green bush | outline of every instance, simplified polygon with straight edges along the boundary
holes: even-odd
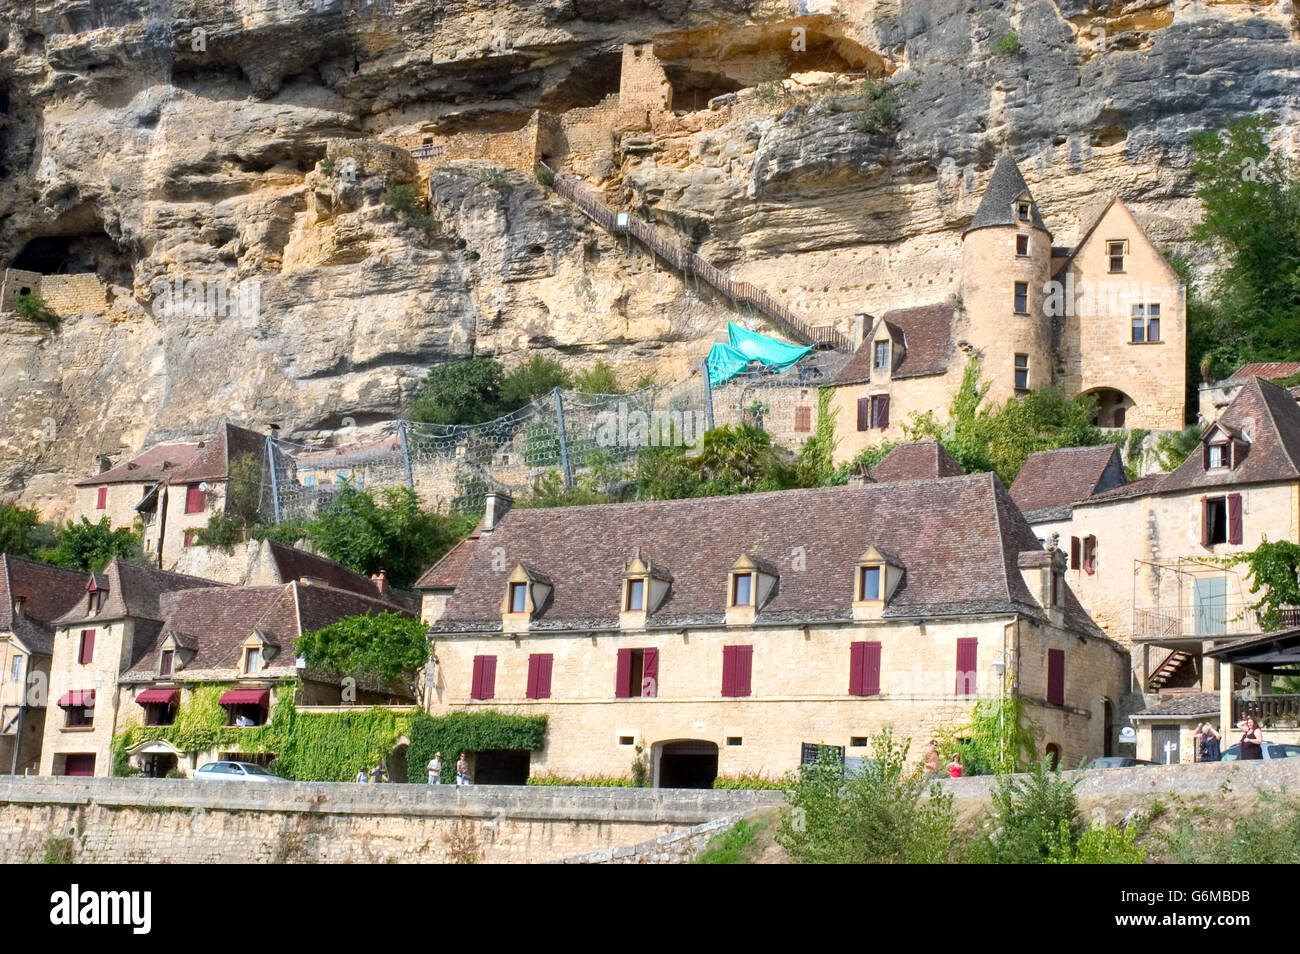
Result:
[[[55,545],[41,554],[41,559],[52,564],[76,569],[100,572],[114,557],[137,563],[146,562],[141,535],[123,527],[113,529],[107,516],[92,524],[85,516],[77,523],[70,521],[56,532]]]
[[[998,37],[994,44],[994,52],[1000,56],[1013,56],[1019,53],[1021,49],[1021,45],[1019,36],[1017,30],[1012,30]]]
[[[535,176],[538,182],[546,186],[552,186],[555,180],[555,173],[548,167],[539,165],[535,170]]]
[[[322,628],[305,633],[295,642],[295,651],[312,667],[349,675],[374,677],[383,682],[404,681],[414,695],[417,674],[427,662],[430,650],[427,623],[395,612],[385,612],[380,614],[348,616]]]
[[[382,199],[385,204],[402,213],[408,213],[416,210],[417,194],[412,186],[399,184],[390,186],[383,194]]]
[[[865,133],[888,132],[897,130],[901,124],[901,111],[895,91],[888,85],[869,80],[864,84],[861,100],[861,109],[856,120],[859,130]]]
[[[198,544],[222,549],[228,552],[236,545],[244,540],[247,534],[245,522],[239,517],[228,512],[210,515],[206,526],[197,531],[195,539]]]
[[[1146,860],[1147,849],[1135,842],[1138,832],[1137,827],[1131,825],[1123,829],[1114,828],[1094,820],[1088,830],[1081,835],[1074,847],[1070,845],[1070,825],[1062,820],[1058,825],[1056,842],[1049,853],[1048,863],[1057,864],[1141,864]]]
[[[546,716],[524,716],[490,710],[481,712],[454,712],[437,717],[418,712],[410,722],[408,760],[411,781],[427,781],[427,765],[437,751],[443,754],[443,782],[454,782],[455,766],[459,753],[498,749],[535,751],[544,745],[547,721]]]
[[[504,373],[500,364],[491,358],[472,358],[442,363],[431,368],[410,411],[410,420],[447,425],[472,424],[487,421],[497,416],[501,406],[500,391]]]
[[[15,310],[18,315],[25,320],[57,328],[60,323],[61,319],[48,305],[41,295],[35,293],[16,295],[15,304]]]
[[[1081,779],[1081,771],[1066,777],[1053,772],[1044,760],[1033,764],[1025,777],[1000,775],[991,800],[991,829],[969,848],[970,860],[980,863],[1015,864],[1037,864],[1049,862],[1054,852],[1072,854],[1085,829],[1079,814],[1075,790]]]
[[[787,790],[792,784],[792,779],[774,779],[754,773],[728,777],[724,776],[719,776],[714,780],[712,788],[716,790]]]
[[[492,189],[501,190],[505,188],[508,184],[508,176],[504,169],[497,167],[486,167],[480,171],[479,178],[480,183]]]

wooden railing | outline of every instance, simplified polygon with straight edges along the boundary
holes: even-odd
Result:
[[[550,183],[557,193],[575,204],[582,212],[607,231],[629,234],[679,271],[695,275],[734,302],[747,304],[768,316],[787,334],[806,345],[827,346],[840,351],[851,352],[856,349],[849,337],[828,325],[813,326],[795,314],[765,291],[748,282],[735,280],[699,255],[662,236],[648,222],[630,213],[620,213],[611,208],[586,185],[576,180],[562,178],[543,163],[542,168],[547,170]]]
[[[1257,721],[1265,727],[1275,727],[1279,725],[1293,726],[1300,723],[1300,695],[1292,694],[1253,694],[1240,691],[1233,693],[1233,717],[1235,722],[1244,718],[1246,714],[1254,715]]]
[[[1262,631],[1254,605],[1238,602],[1198,606],[1175,606],[1134,609],[1134,638],[1147,639],[1233,635],[1237,636],[1257,634]]]

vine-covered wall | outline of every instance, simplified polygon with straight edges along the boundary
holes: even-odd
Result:
[[[547,722],[546,716],[523,716],[489,710],[482,712],[455,712],[436,717],[421,713],[412,720],[408,753],[409,781],[427,781],[427,764],[438,751],[442,753],[442,782],[454,782],[455,764],[459,751],[474,752],[496,749],[526,750],[535,751],[544,745]]]

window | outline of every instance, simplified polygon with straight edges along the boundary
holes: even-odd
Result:
[[[1024,315],[1029,313],[1028,294],[1028,283],[1024,282],[1016,282],[1014,285],[1014,309],[1015,313]]]
[[[1052,649],[1048,651],[1047,683],[1047,701],[1054,705],[1064,705],[1064,670],[1065,654],[1063,650]]]
[[[228,721],[226,725],[237,727],[253,727],[263,725],[267,722],[268,710],[259,704],[240,704],[226,704],[222,707],[227,710]]]
[[[1201,502],[1202,513],[1201,544],[1207,547],[1225,543],[1232,544],[1241,544],[1243,539],[1241,494],[1230,494],[1226,496],[1212,497],[1202,497]]]
[[[1022,354],[1016,354],[1014,357],[1014,386],[1016,391],[1021,392],[1029,390],[1029,370],[1028,355]]]
[[[526,697],[530,699],[546,699],[551,697],[551,681],[553,662],[553,654],[530,654],[529,659],[529,667]]]
[[[145,706],[145,724],[149,726],[169,726],[174,724],[177,710],[175,706],[157,703],[150,703]]]
[[[510,613],[525,613],[527,610],[527,583],[510,583]]]
[[[16,683],[20,683],[22,679],[23,657],[15,655],[11,660],[10,681]]]
[[[970,696],[976,693],[977,657],[978,638],[973,638],[957,638],[956,665],[956,696]]]
[[[795,432],[807,432],[811,431],[811,408],[807,406],[798,406],[795,408],[794,427]]]
[[[632,579],[627,582],[627,595],[625,607],[626,611],[645,611],[645,581],[641,579]]]
[[[743,745],[743,737],[735,736],[728,736],[725,743],[729,746],[739,746]]]
[[[187,514],[204,512],[206,505],[206,493],[196,484],[187,486],[184,512]]]
[[[65,715],[65,728],[93,728],[93,701],[90,707],[78,705],[64,707]]]
[[[881,642],[852,642],[850,649],[850,667],[849,694],[857,696],[871,696],[880,694]]]
[[[1121,273],[1125,271],[1125,258],[1127,245],[1127,241],[1117,241],[1113,240],[1107,242],[1107,250],[1110,273]]]
[[[1095,535],[1087,535],[1082,541],[1081,569],[1087,574],[1092,576],[1095,572],[1096,550],[1096,545],[1097,541]]]
[[[643,649],[622,649],[618,650],[616,673],[616,698],[657,697],[658,669],[658,650],[654,648]]]
[[[857,405],[857,431],[866,431],[870,429],[871,423],[871,397],[858,398]]]
[[[1017,214],[1020,221],[1031,222],[1031,203],[1022,201],[1017,204]]]
[[[107,487],[100,487],[97,489],[96,508],[98,510],[106,509]]]
[[[245,674],[255,673],[261,669],[261,653],[260,649],[251,647],[246,649],[245,656],[245,664],[243,670]]]
[[[881,599],[881,566],[865,566],[859,568],[858,601],[865,601],[877,600]]]
[[[1158,343],[1160,339],[1160,305],[1156,303],[1145,304],[1139,303],[1132,306],[1132,323],[1131,342],[1136,343]]]
[[[630,746],[634,745],[635,741],[635,736],[626,735],[624,736],[619,736],[619,745]]]
[[[1027,257],[1029,254],[1029,236],[1025,234],[1018,234],[1016,237],[1016,253],[1018,257]]]
[[[1211,469],[1223,468],[1227,467],[1229,458],[1227,444],[1225,443],[1216,443],[1208,445],[1208,468]]]
[[[850,739],[850,747],[866,747],[869,743],[869,738],[865,736],[852,736]]]
[[[878,395],[871,398],[872,426],[876,429],[887,429],[889,425],[889,415],[890,397],[886,395]]]
[[[479,655],[474,657],[472,679],[471,698],[484,700],[494,698],[495,690],[496,656]]]
[[[723,646],[723,667],[722,696],[727,697],[748,697],[751,693],[752,661],[753,646],[749,645]]]
[[[83,665],[91,663],[93,659],[95,638],[95,629],[81,630],[78,654],[78,663]]]
[[[170,650],[165,650],[161,652],[159,670],[160,676],[169,676],[172,674],[174,655],[174,651]]]
[[[306,475],[303,479],[303,483],[304,487],[310,488],[315,486],[316,479],[316,475]]]
[[[734,574],[732,585],[732,606],[740,607],[752,605],[752,591],[753,577],[751,573]]]
[[[888,371],[891,367],[890,358],[890,343],[887,339],[875,342],[874,359],[874,370]]]

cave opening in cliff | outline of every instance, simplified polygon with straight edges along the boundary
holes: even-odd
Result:
[[[32,237],[19,251],[8,267],[47,275],[89,273],[96,273],[108,283],[130,285],[133,277],[132,264],[128,255],[102,229],[63,234]]]
[[[579,63],[569,70],[565,77],[542,97],[541,106],[545,109],[559,113],[570,109],[596,106],[609,96],[618,94],[620,85],[622,56],[621,51],[612,51],[594,56]]]

